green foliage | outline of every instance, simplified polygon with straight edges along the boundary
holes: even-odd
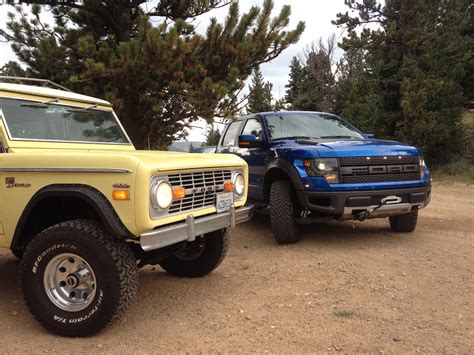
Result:
[[[277,112],[278,111],[285,111],[287,109],[286,104],[285,98],[281,98],[281,99],[275,101],[274,105],[273,106],[273,111]]]
[[[217,146],[221,137],[221,134],[219,130],[211,125],[207,130],[205,136],[206,139],[204,143],[204,146]]]
[[[269,82],[265,82],[262,73],[258,67],[254,72],[252,79],[252,83],[249,88],[249,91],[247,107],[247,112],[250,113],[266,112],[271,111],[273,107],[272,104],[273,97],[272,94],[272,89],[273,85]]]
[[[433,181],[451,184],[454,182],[460,182],[472,185],[474,182],[474,164],[468,161],[464,158],[460,156],[455,157],[449,162],[445,164],[440,164],[433,169],[432,170]]]
[[[10,61],[0,68],[0,75],[3,76],[10,76],[25,77],[26,75],[25,71],[23,70],[17,62]]]
[[[304,54],[304,64],[299,58],[294,57],[290,65],[290,80],[286,87],[287,88],[286,101],[292,110],[319,111],[328,112],[332,111],[336,96],[337,83],[336,81],[338,66],[334,58],[334,53],[336,46],[335,36],[333,35],[326,41],[320,40],[307,48]]]
[[[346,4],[359,15],[351,18],[347,13],[338,15],[336,24],[347,28],[348,36],[341,42],[347,57],[343,69],[335,106],[338,113],[351,119],[367,132],[374,133],[380,138],[398,139],[421,147],[428,160],[433,163],[440,163],[460,153],[464,146],[462,136],[461,115],[468,97],[468,77],[472,77],[472,65],[474,44],[468,14],[469,2],[465,0],[403,1],[387,0],[384,7],[376,0],[367,1],[345,0]],[[370,23],[379,25],[374,29],[363,26]],[[362,31],[355,31],[362,26]]]
[[[292,60],[290,64],[290,71],[289,75],[290,79],[287,85],[285,86],[287,90],[286,92],[285,101],[289,104],[291,109],[297,109],[296,104],[294,104],[298,99],[302,93],[303,89],[303,85],[305,78],[305,71],[301,62],[299,58],[295,56]]]
[[[172,140],[185,137],[184,129],[201,116],[210,122],[216,117],[230,117],[239,109],[237,96],[254,68],[275,58],[290,45],[297,42],[305,27],[301,21],[294,30],[288,30],[290,7],[286,6],[273,18],[273,0],[265,0],[262,7],[252,7],[248,13],[240,15],[238,3],[225,0],[160,0],[157,5],[145,13],[141,5],[147,1],[71,1],[59,6],[57,1],[39,1],[31,1],[51,5],[55,23],[52,27],[42,22],[40,5],[33,5],[30,15],[19,8],[10,17],[6,30],[0,31],[0,35],[9,40],[19,59],[27,66],[26,75],[47,78],[83,93],[104,98],[112,102],[133,142],[138,147],[166,148]],[[224,24],[211,19],[205,35],[196,33],[192,20],[198,15],[230,3],[229,12]]]

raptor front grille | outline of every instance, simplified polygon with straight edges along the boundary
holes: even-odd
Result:
[[[419,164],[419,157],[411,155],[400,155],[398,156],[392,156],[360,157],[345,157],[339,158],[339,162],[340,166],[354,166],[386,165],[409,164]]]
[[[168,180],[172,187],[184,187],[186,190],[186,197],[182,199],[173,202],[169,209],[169,214],[214,206],[217,193],[224,190],[224,183],[227,181],[231,181],[232,175],[232,170],[214,170],[212,171],[193,172],[191,173],[173,174],[168,176]]]
[[[357,157],[345,157],[339,158],[340,171],[341,177],[341,183],[345,184],[354,183],[369,183],[394,182],[420,180],[420,170],[419,157],[410,155],[398,155],[396,156]]]

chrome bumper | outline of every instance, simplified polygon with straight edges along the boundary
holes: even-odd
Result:
[[[253,206],[245,206],[237,209],[233,208],[228,212],[216,214],[195,218],[191,215],[188,215],[185,222],[180,223],[167,226],[142,234],[140,238],[140,243],[143,250],[148,251],[159,249],[170,245],[185,241],[192,242],[198,236],[229,227],[233,227],[237,224],[245,222],[251,219]]]

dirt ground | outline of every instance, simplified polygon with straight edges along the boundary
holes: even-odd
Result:
[[[0,251],[0,353],[52,352],[73,353],[98,351],[107,353],[196,352],[277,352],[281,353],[324,352],[474,353],[474,273],[474,186],[454,185],[435,186],[432,204],[421,213],[417,230],[412,235],[395,234],[390,231],[387,220],[375,220],[363,223],[329,223],[304,227],[302,242],[293,246],[279,246],[274,242],[267,217],[261,216],[235,229],[230,253],[219,269],[204,279],[179,279],[170,277],[159,268],[148,267],[140,271],[140,287],[135,303],[122,319],[95,337],[87,339],[64,339],[49,334],[33,320],[22,301],[17,279],[18,263],[7,251]]]

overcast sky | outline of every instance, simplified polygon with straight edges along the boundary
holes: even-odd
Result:
[[[274,0],[275,4],[274,15],[278,13],[282,6],[286,4],[290,4],[292,8],[291,20],[289,28],[293,29],[300,20],[306,22],[306,29],[298,43],[290,47],[277,58],[261,67],[265,80],[270,81],[273,85],[273,94],[275,98],[281,98],[285,93],[285,86],[288,80],[289,66],[292,57],[300,54],[307,45],[321,37],[326,38],[333,33],[340,37],[340,30],[331,24],[331,20],[335,20],[337,12],[344,12],[348,9],[344,4],[344,0]],[[210,17],[216,17],[220,22],[224,21],[228,11],[228,6],[220,9],[215,10],[196,19],[196,23],[199,31],[205,31]],[[0,66],[11,60],[15,60],[15,57],[10,48],[10,44],[6,43],[0,43]],[[240,10],[244,12],[254,5],[262,6],[263,0],[239,0]],[[7,12],[12,10],[11,6],[4,5],[0,7],[0,26],[4,26],[7,19]]]

